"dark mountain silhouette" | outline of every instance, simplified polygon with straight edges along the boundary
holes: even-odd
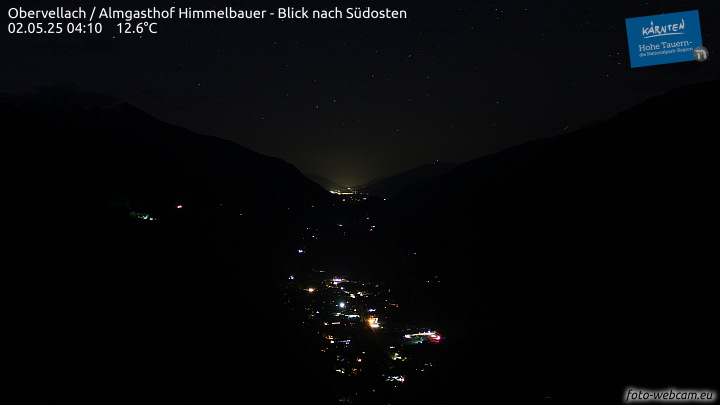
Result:
[[[658,389],[667,387],[714,388],[718,356],[712,325],[718,310],[713,189],[717,183],[717,97],[720,81],[673,90],[592,127],[526,144],[463,164],[448,173],[411,186],[387,203],[378,197],[317,211],[331,196],[288,164],[219,139],[199,135],[158,121],[130,105],[108,101],[94,106],[93,95],[12,100],[0,103],[0,117],[4,125],[1,163],[4,193],[7,264],[3,270],[3,319],[9,342],[3,361],[17,380],[6,382],[24,393],[26,403],[64,402],[87,403],[232,402],[240,393],[261,394],[267,403],[328,402],[336,376],[323,372],[296,315],[289,314],[277,278],[300,262],[312,269],[316,263],[387,273],[403,313],[442,331],[444,338],[430,373],[405,383],[397,398],[402,403],[433,402],[546,403],[614,403],[627,385]],[[297,227],[317,218],[320,245],[297,261]]]
[[[90,107],[66,98],[58,101],[17,99],[1,102],[3,198],[8,206],[4,229],[10,240],[3,273],[3,312],[10,349],[3,361],[18,381],[12,385],[23,393],[25,403],[70,401],[81,403],[164,402],[178,400],[225,402],[242,391],[261,392],[272,403],[290,403],[296,396],[317,393],[314,360],[305,347],[287,344],[300,329],[284,309],[282,293],[276,284],[294,248],[293,229],[331,196],[289,164],[220,139],[201,135],[158,121],[135,107],[122,103],[106,108]],[[278,386],[276,379],[281,375],[293,375]]]
[[[681,88],[642,103],[602,123],[566,134],[531,142],[463,164],[449,173],[406,190],[392,200],[405,210],[405,240],[417,255],[407,275],[418,279],[420,287],[409,301],[466,337],[456,374],[445,378],[462,387],[493,389],[497,392],[546,392],[560,402],[613,402],[627,385],[658,388],[670,386],[715,387],[711,377],[719,354],[707,323],[718,311],[716,248],[711,241],[718,228],[713,193],[718,181],[718,122],[714,117],[719,106],[720,80]],[[442,283],[425,283],[438,275]]]
[[[600,124],[604,122],[603,120],[595,120],[581,126],[580,129],[586,129],[596,125]]]
[[[424,165],[412,169],[401,172],[383,179],[371,182],[361,188],[362,192],[388,197],[394,196],[403,189],[414,185],[426,180],[437,177],[448,172],[458,166],[454,163],[438,162]]]
[[[314,175],[310,175],[306,174],[305,176],[322,187],[327,191],[331,191],[345,189],[346,187],[339,184],[333,181],[322,176]]]
[[[199,135],[161,122],[133,106],[121,103],[107,109],[86,108],[73,103],[60,103],[54,109],[52,103],[30,100],[17,107],[8,104],[0,105],[1,112],[8,135],[5,139],[12,153],[8,163],[17,173],[13,176],[24,197],[43,205],[50,201],[54,204],[82,204],[95,207],[125,205],[133,209],[151,210],[153,215],[181,204],[189,209],[200,206],[220,206],[245,214],[271,215],[273,211],[303,207],[328,198],[322,189],[302,176],[298,170],[279,159],[263,156],[231,142],[212,137]]]

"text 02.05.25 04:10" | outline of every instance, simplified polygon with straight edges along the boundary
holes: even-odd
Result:
[[[102,33],[103,27],[101,23],[78,23],[46,22],[12,22],[8,24],[8,33],[13,34],[97,34]]]

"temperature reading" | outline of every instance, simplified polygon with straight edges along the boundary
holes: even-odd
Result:
[[[123,23],[118,23],[117,26],[120,34],[141,34],[145,33],[156,34],[157,32],[157,23],[143,22],[134,24],[132,23],[127,22]]]

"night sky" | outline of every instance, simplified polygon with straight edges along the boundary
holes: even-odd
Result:
[[[260,153],[281,158],[308,174],[322,175],[344,185],[355,185],[434,161],[463,162],[536,138],[571,131],[596,120],[605,119],[645,99],[682,85],[720,78],[720,66],[714,60],[720,47],[720,4],[717,0],[697,1],[624,0],[620,1],[344,1],[98,1],[77,2],[5,1],[2,7],[3,34],[0,43],[0,92],[9,93],[32,91],[38,87],[74,82],[79,90],[111,95],[142,108],[157,118],[201,133],[229,139]],[[21,6],[26,9],[54,8],[61,3],[65,8],[94,6],[133,9],[178,7],[256,9],[305,6],[310,9],[360,7],[403,9],[409,15],[407,20],[277,20],[159,20],[157,34],[118,34],[116,20],[103,22],[103,34],[8,34],[8,8]],[[710,60],[630,69],[624,18],[699,9],[704,46],[711,51]]]

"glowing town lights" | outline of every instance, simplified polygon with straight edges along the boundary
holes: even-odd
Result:
[[[342,302],[340,304],[339,302],[339,307],[341,308],[345,308],[345,304],[346,303]]]
[[[306,251],[302,249],[298,249],[298,253],[301,254],[305,252]]]
[[[404,338],[410,340],[407,343],[415,344],[424,342],[435,343],[439,343],[442,338],[441,335],[434,331],[427,331],[425,332],[421,332],[413,334],[408,334],[404,335]]]
[[[137,212],[133,211],[134,212],[130,212],[130,216],[132,216],[132,217],[144,220],[154,221],[156,219],[152,217],[149,214]]]
[[[177,209],[181,209],[184,207],[181,205],[177,205]]]
[[[314,288],[308,288],[307,291],[311,293],[314,292]]]
[[[369,324],[371,328],[377,328],[380,326],[378,322],[378,318],[376,317],[372,317],[368,318],[368,324]]]

